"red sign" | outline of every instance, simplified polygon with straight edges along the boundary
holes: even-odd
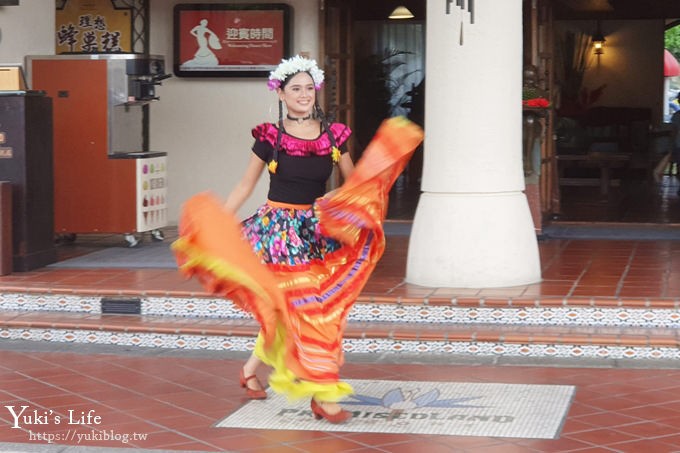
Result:
[[[174,66],[175,74],[179,76],[266,76],[287,55],[289,47],[288,18],[288,6],[283,4],[261,5],[205,4],[182,4],[175,6],[175,20],[174,29],[175,45]]]

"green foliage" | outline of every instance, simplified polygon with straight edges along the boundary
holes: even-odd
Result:
[[[665,32],[664,44],[666,49],[668,49],[676,58],[680,59],[680,26],[675,26]]]

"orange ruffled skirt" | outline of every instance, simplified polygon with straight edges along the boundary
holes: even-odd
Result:
[[[209,193],[198,194],[187,201],[183,207],[179,227],[179,239],[172,244],[181,273],[197,278],[210,293],[229,299],[255,317],[262,327],[255,348],[255,355],[273,368],[269,381],[272,389],[293,399],[313,397],[321,401],[337,401],[352,392],[352,387],[339,380],[339,369],[343,362],[342,339],[348,313],[383,253],[385,242],[382,225],[386,214],[389,191],[423,137],[423,131],[404,117],[385,120],[359,160],[352,175],[339,189],[315,201],[314,210],[323,234],[340,242],[342,247],[328,255],[323,261],[302,267],[263,264],[242,236],[240,221],[224,208],[222,202]]]

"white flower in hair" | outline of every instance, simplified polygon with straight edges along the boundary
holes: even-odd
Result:
[[[268,86],[270,90],[274,90],[280,87],[283,82],[289,77],[300,72],[308,72],[312,78],[316,89],[319,90],[323,84],[324,78],[324,72],[319,69],[315,60],[305,58],[299,55],[287,59],[283,59],[276,69],[272,71],[269,76]]]

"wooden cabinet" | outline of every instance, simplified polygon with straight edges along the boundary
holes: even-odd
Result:
[[[13,271],[27,271],[56,262],[56,250],[54,244],[53,165],[53,139],[52,100],[42,93],[22,92],[11,94],[0,94],[0,181],[10,181],[12,196],[12,233]]]

